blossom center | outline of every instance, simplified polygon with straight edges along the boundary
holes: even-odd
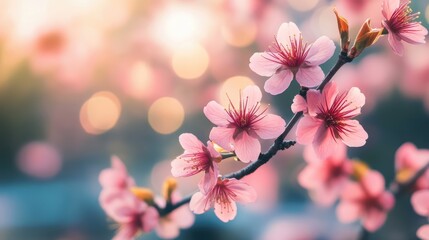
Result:
[[[302,37],[301,33],[299,37],[291,36],[290,35],[288,44],[284,45],[280,43],[275,38],[274,44],[267,53],[271,58],[266,60],[269,60],[282,65],[286,67],[294,72],[296,72],[299,67],[304,63],[310,49],[310,47],[307,43],[303,43]]]
[[[412,9],[409,6],[410,1],[402,3],[394,12],[393,12],[391,17],[386,22],[390,29],[388,29],[394,33],[396,33],[410,31],[414,31],[410,28],[412,28],[419,24],[419,23],[414,21],[419,17],[419,13],[412,13]]]
[[[228,96],[229,101],[229,105],[226,111],[230,118],[230,124],[239,130],[239,132],[248,130],[257,122],[263,119],[266,115],[263,115],[267,109],[267,108],[260,112],[259,110],[261,106],[259,102],[252,106],[248,106],[249,102],[249,97],[244,98],[243,100],[240,93],[240,102],[238,108],[234,105]]]

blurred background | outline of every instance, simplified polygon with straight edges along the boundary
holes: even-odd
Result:
[[[370,16],[374,26],[381,26],[381,0],[190,0],[186,1],[172,0],[0,0],[0,239],[10,240],[39,239],[71,240],[110,239],[115,232],[98,203],[99,186],[98,175],[101,170],[110,166],[110,155],[117,155],[122,159],[139,185],[152,188],[159,193],[164,179],[170,175],[170,161],[183,152],[177,138],[183,132],[195,133],[204,143],[212,126],[201,110],[211,99],[225,103],[227,92],[233,99],[244,86],[254,84],[263,87],[265,79],[251,72],[247,64],[253,52],[268,50],[281,23],[294,20],[300,28],[305,41],[311,43],[319,36],[326,35],[338,43],[337,23],[332,10],[334,5],[350,21],[352,37],[356,34],[362,22]],[[388,183],[394,179],[394,153],[403,142],[411,141],[419,148],[429,148],[429,45],[407,46],[406,56],[400,59],[390,51],[386,37],[379,42],[356,61],[340,70],[335,79],[344,90],[354,85],[360,87],[367,97],[367,102],[359,119],[371,137],[363,148],[349,149],[349,157],[361,159],[384,174]],[[245,180],[259,191],[257,203],[239,209],[238,217],[228,225],[220,222],[212,212],[196,216],[196,222],[191,229],[181,231],[180,239],[247,239],[275,240],[332,239],[354,239],[360,228],[359,223],[344,225],[336,220],[334,207],[322,208],[313,204],[306,190],[297,185],[296,177],[303,167],[302,146],[296,146],[279,154],[268,164]],[[428,220],[414,214],[408,194],[398,200],[385,225],[374,235],[372,239],[414,239],[416,229]],[[291,118],[290,103],[299,88],[294,82],[286,93],[275,97],[264,93],[263,102],[270,103],[270,111],[278,113],[287,120]],[[420,20],[427,28],[429,24],[429,1],[414,0],[412,4],[413,10],[421,12]],[[179,188],[184,196],[193,193],[200,176],[179,180]],[[226,173],[242,168],[243,164],[231,160],[221,164],[221,172]],[[335,56],[322,66],[326,73],[336,60]],[[142,239],[159,239],[152,232]],[[266,150],[272,142],[266,140],[263,145]]]

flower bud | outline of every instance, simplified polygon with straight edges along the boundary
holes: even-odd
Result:
[[[154,204],[154,196],[153,192],[149,189],[148,188],[132,187],[130,190],[136,197],[152,206],[153,202]]]
[[[347,19],[346,19],[338,14],[337,10],[334,7],[334,10],[333,10],[336,16],[338,25],[338,29],[340,34],[340,43],[342,51],[343,52],[347,53],[348,51],[349,46],[350,42],[349,33],[349,27]]]
[[[163,188],[163,195],[165,199],[167,202],[171,202],[171,198],[172,194],[177,187],[177,180],[173,178],[168,178],[164,181]]]
[[[352,160],[353,172],[353,177],[359,181],[369,170],[369,168],[367,164],[363,162],[358,160],[354,160],[353,162]]]
[[[354,58],[360,55],[364,49],[374,44],[378,39],[381,35],[383,31],[383,29],[379,28],[371,28],[370,23],[370,19],[367,19],[360,29],[353,46],[349,54],[349,58]]]

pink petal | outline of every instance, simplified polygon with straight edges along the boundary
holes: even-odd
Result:
[[[425,216],[429,216],[429,190],[421,190],[414,193],[411,198],[411,202],[413,206],[415,211],[420,215]]]
[[[293,113],[297,113],[303,111],[305,114],[307,111],[307,104],[306,100],[302,96],[298,94],[299,95],[295,95],[293,102],[291,106],[291,109]]]
[[[213,127],[210,133],[209,137],[212,141],[220,146],[224,149],[228,151],[233,151],[233,148],[231,144],[234,142],[233,137],[234,133],[236,130],[235,128],[217,127]]]
[[[196,214],[201,214],[207,211],[211,207],[211,203],[209,201],[209,197],[204,195],[200,192],[196,192],[191,198],[189,206],[190,210]]]
[[[316,164],[320,162],[321,160],[317,154],[315,152],[312,146],[309,145],[304,148],[303,157],[306,162],[310,164]]]
[[[270,54],[276,54],[274,53],[259,52],[255,53],[251,56],[249,66],[251,70],[261,76],[269,77],[276,73],[277,69],[281,67],[281,64],[277,63],[278,60],[274,59],[272,55]]]
[[[402,43],[401,44],[401,40],[396,34],[392,33],[389,33],[388,36],[388,41],[392,49],[397,55],[402,56],[404,51],[404,47]]]
[[[299,173],[298,178],[298,183],[303,187],[309,189],[313,189],[321,185],[321,182],[319,177],[319,171],[320,169],[311,165],[308,165]]]
[[[258,86],[253,85],[251,86],[247,86],[242,92],[242,100],[245,107],[246,105],[246,109],[249,111],[255,106],[260,103],[260,102],[262,98],[262,94]]]
[[[151,207],[148,207],[145,211],[142,217],[141,216],[142,230],[145,232],[149,232],[154,229],[157,225],[158,224],[159,216],[158,212],[155,208]]]
[[[213,167],[209,168],[207,172],[206,170],[204,177],[200,180],[199,187],[203,194],[208,194],[212,188],[216,185],[219,173],[218,169],[217,164],[214,164]]]
[[[265,82],[264,89],[267,93],[269,93],[273,95],[277,95],[285,91],[289,86],[293,78],[293,73],[288,69],[284,70],[281,70],[276,73]]]
[[[360,217],[361,213],[361,210],[359,205],[355,203],[347,201],[341,201],[338,205],[336,211],[337,216],[340,222],[344,223],[348,223],[352,222],[356,220]]]
[[[371,232],[373,232],[380,228],[384,223],[386,219],[386,213],[377,209],[373,208],[366,211],[365,215],[363,217],[362,221],[363,227],[367,230]]]
[[[315,66],[311,67],[304,67],[299,68],[296,74],[296,79],[301,86],[308,87],[314,87],[318,85],[322,82],[325,75],[324,74],[323,70],[318,66]]]
[[[222,221],[225,222],[227,222],[234,219],[237,213],[237,207],[235,202],[234,201],[226,202],[220,202],[216,201],[214,205],[214,208],[216,216]]]
[[[229,179],[227,183],[226,184],[229,190],[230,190],[234,193],[233,200],[242,203],[250,203],[256,201],[257,197],[257,194],[254,188],[242,181],[234,179]]]
[[[395,154],[395,166],[396,170],[400,170],[404,168],[408,168],[415,169],[420,168],[421,164],[420,162],[415,160],[417,160],[416,156],[418,151],[415,145],[409,142],[407,142],[400,146],[397,150]]]
[[[319,91],[311,89],[307,92],[307,100],[308,114],[313,117],[315,117],[320,111],[320,110],[319,106],[322,101],[322,95]]]
[[[202,152],[203,150],[204,145],[203,144],[195,135],[188,133],[184,133],[179,136],[179,141],[182,147],[185,151],[185,152],[192,153]]]
[[[407,29],[407,31],[400,32],[399,34],[401,39],[409,43],[414,44],[423,44],[427,41],[425,41],[425,37],[428,33],[428,30],[420,24],[416,25],[413,28]]]
[[[425,240],[429,240],[429,225],[424,225],[420,227],[417,231],[416,235],[421,239]]]
[[[209,151],[210,155],[213,159],[216,159],[221,157],[221,154],[214,149],[213,142],[209,141],[207,143],[207,150]]]
[[[314,190],[312,198],[315,202],[317,204],[321,206],[328,207],[332,205],[338,198],[339,194],[339,190],[338,186],[334,185],[325,185],[321,187]]]
[[[189,176],[193,173],[187,168],[190,166],[186,159],[180,158],[180,155],[178,158],[174,159],[171,163],[171,172],[174,177],[184,177]]]
[[[261,151],[261,146],[259,142],[259,140],[254,137],[249,135],[246,131],[242,131],[234,140],[234,144],[235,152],[237,156],[242,162],[246,163],[257,160]]]
[[[348,92],[346,98],[347,102],[349,105],[343,109],[343,113],[344,112],[350,111],[349,115],[357,115],[361,113],[361,109],[365,104],[365,95],[361,92],[359,88],[355,87],[352,87]]]
[[[361,182],[367,193],[371,196],[376,197],[380,195],[385,189],[385,184],[384,177],[379,172],[371,170],[372,171],[368,171],[362,179]]]
[[[388,210],[392,209],[395,203],[395,199],[392,193],[387,191],[384,191],[379,198],[380,205],[386,210]]]
[[[296,139],[298,143],[303,144],[310,144],[313,142],[315,135],[319,128],[319,127],[323,127],[322,125],[322,121],[321,121],[309,116],[304,116],[304,117],[300,119],[297,125],[296,135]]]
[[[179,229],[179,228],[176,223],[170,220],[166,219],[163,219],[159,221],[159,223],[156,228],[156,232],[159,237],[165,239],[172,239],[178,237],[180,232]]]
[[[194,214],[190,211],[188,206],[184,205],[176,210],[172,216],[170,213],[170,218],[181,228],[188,228],[192,226],[195,220],[195,218]]]
[[[382,13],[385,18],[389,20],[394,11],[399,7],[400,1],[401,0],[384,0],[382,4]]]
[[[279,116],[271,114],[268,114],[265,116],[259,121],[253,124],[252,128],[257,134],[260,138],[265,139],[273,139],[277,137],[285,130],[286,122]]]
[[[138,228],[138,227],[132,224],[123,224],[125,225],[121,225],[118,231],[114,237],[113,236],[112,240],[133,240],[139,229]]]
[[[301,37],[301,33],[299,29],[296,24],[292,22],[287,22],[289,23],[283,23],[280,27],[277,34],[276,38],[278,43],[282,45],[284,47],[291,46],[291,40],[294,41],[299,41]]]
[[[360,185],[354,182],[349,181],[344,188],[343,192],[341,193],[341,197],[344,201],[345,200],[353,202],[359,201],[365,198],[366,198],[366,194]]]
[[[329,59],[331,58],[335,51],[335,45],[333,41],[327,37],[325,36],[321,36],[323,37],[320,37],[312,44],[308,53],[305,61],[308,66],[317,66],[325,62]]]
[[[316,153],[321,159],[325,159],[335,153],[336,153],[343,143],[333,137],[329,129],[323,125],[319,127],[319,128],[315,135],[313,143],[313,148]]]
[[[341,139],[347,146],[352,147],[360,147],[364,145],[365,145],[367,138],[368,140],[368,135],[367,133],[360,124],[357,120],[347,120],[342,122],[347,126],[347,131],[345,132],[339,132],[339,134]]]
[[[320,102],[327,108],[331,108],[339,92],[337,86],[338,85],[334,82],[329,82],[325,87],[323,90],[323,95],[324,99]]]
[[[111,160],[112,168],[118,171],[126,173],[127,171],[127,170],[125,165],[120,158],[114,155],[114,156],[111,157]]]
[[[224,107],[214,101],[210,101],[204,108],[203,111],[206,117],[214,124],[218,126],[226,126],[229,124],[229,120],[230,118],[227,113]]]
[[[124,177],[125,177],[123,173],[117,171],[110,168],[109,169],[105,169],[101,171],[99,175],[99,179],[100,185],[104,188],[119,188],[122,184],[124,181]]]

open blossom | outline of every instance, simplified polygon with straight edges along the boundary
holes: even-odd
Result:
[[[152,207],[150,207],[144,202],[140,200],[130,192],[123,192],[119,195],[107,205],[103,207],[109,217],[119,224],[119,229],[113,240],[130,240],[134,239],[139,232],[148,232],[154,229],[157,225],[159,216],[157,210]]]
[[[221,161],[221,155],[213,148],[213,143],[209,141],[207,144],[207,148],[195,135],[188,133],[180,134],[179,141],[184,150],[184,153],[172,161],[171,165],[172,167],[171,172],[174,177],[186,177],[194,175],[200,172],[204,171],[205,175],[201,183],[208,192],[208,188],[215,185],[219,172],[218,167],[216,161]]]
[[[298,181],[300,185],[313,192],[311,195],[314,201],[319,204],[325,206],[329,206],[335,202],[348,182],[348,178],[352,174],[353,170],[352,162],[347,158],[345,145],[342,145],[338,150],[338,151],[323,159],[321,159],[316,155],[311,147],[306,147],[304,154],[304,158],[308,164],[301,172],[298,176]]]
[[[400,146],[396,152],[395,157],[395,166],[397,174],[397,181],[402,182],[406,182],[410,178],[420,169],[429,162],[429,150],[423,149],[417,149],[415,145],[411,143],[407,142]],[[418,189],[429,189],[429,171],[425,171],[427,172],[417,180],[414,187]]]
[[[397,55],[403,55],[404,48],[401,41],[404,41],[413,44],[420,44],[425,43],[425,37],[428,33],[427,29],[420,24],[422,23],[414,21],[419,17],[419,13],[412,13],[410,6],[409,8],[410,1],[406,1],[402,2],[402,4],[400,0],[384,0],[382,8],[382,13],[385,19],[382,22],[383,25],[388,32],[388,40],[391,47]]]
[[[294,76],[300,85],[306,87],[313,87],[319,85],[324,78],[324,74],[319,65],[327,61],[333,54],[335,50],[335,46],[332,40],[325,36],[320,37],[312,44],[303,43],[302,35],[295,23],[290,22],[281,24],[275,39],[274,45],[270,51],[254,53],[250,59],[249,67],[256,73],[262,76],[270,77],[265,83],[264,88],[266,92],[275,95],[279,94],[286,90],[290,84]]]
[[[345,188],[341,196],[341,200],[337,208],[337,215],[340,221],[347,223],[352,222],[360,218],[365,229],[372,232],[382,226],[385,221],[388,212],[393,206],[395,201],[393,195],[389,192],[385,190],[385,182],[383,177],[379,172],[373,171],[368,171],[359,181],[358,183],[353,182],[349,182]]]
[[[296,132],[297,138],[297,142],[301,144],[312,144],[315,151],[322,159],[336,151],[343,143],[350,147],[359,147],[364,145],[368,136],[366,132],[357,120],[352,119],[361,113],[361,108],[365,103],[365,97],[358,88],[354,87],[347,92],[339,93],[335,82],[331,82],[326,85],[321,94],[318,90],[309,90],[307,93],[307,102],[308,112],[298,123]]]
[[[176,238],[179,234],[180,229],[187,228],[191,227],[194,222],[194,216],[187,205],[184,205],[165,216],[161,216],[158,221],[158,224],[155,229],[158,236],[165,239],[171,239]],[[177,191],[174,191],[171,196],[171,200],[172,204],[174,204],[180,201],[181,197]],[[165,200],[161,198],[156,198],[155,200],[159,207],[164,208],[166,204]]]
[[[260,89],[256,86],[248,86],[242,92],[238,106],[233,104],[231,101],[227,109],[214,101],[209,102],[204,108],[204,113],[211,122],[218,126],[213,128],[210,133],[210,138],[212,141],[228,151],[235,151],[236,156],[243,162],[256,161],[261,151],[261,145],[258,138],[267,139],[272,139],[277,137],[284,131],[286,123],[282,118],[276,115],[265,113],[267,109],[260,111],[260,103],[262,96]]]
[[[257,194],[255,190],[249,185],[243,182],[236,179],[225,179],[223,180],[219,178],[217,183],[209,192],[205,192],[200,186],[200,192],[195,193],[192,197],[190,203],[190,209],[196,214],[201,214],[213,207],[216,215],[221,221],[226,222],[234,219],[237,213],[237,209],[236,202],[247,203],[253,202],[257,199]]]

